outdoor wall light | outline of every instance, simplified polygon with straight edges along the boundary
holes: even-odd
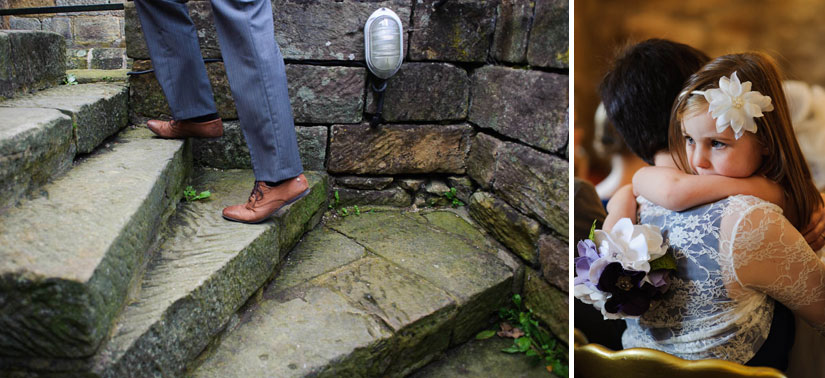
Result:
[[[377,108],[376,113],[370,123],[371,127],[375,127],[380,120],[383,106],[383,96],[387,85],[386,81],[398,71],[403,60],[403,30],[401,20],[391,9],[381,8],[371,14],[366,22],[364,30],[366,55],[366,63],[369,71],[378,79],[370,85],[376,94],[376,102]]]

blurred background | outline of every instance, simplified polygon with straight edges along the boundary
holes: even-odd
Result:
[[[575,0],[574,44],[575,48],[574,168],[575,175],[597,185],[600,195],[607,192],[628,178],[641,163],[625,151],[621,137],[614,133],[608,122],[597,122],[597,108],[600,101],[596,89],[613,56],[621,46],[651,38],[664,38],[691,45],[703,51],[711,57],[748,50],[759,50],[770,54],[778,61],[787,78],[799,81],[788,91],[798,138],[814,174],[815,181],[820,190],[825,190],[825,127],[825,93],[819,85],[825,85],[825,24],[822,17],[825,12],[825,2],[810,0],[769,1],[765,0],[736,0],[721,2],[714,0],[672,1],[650,0]]]

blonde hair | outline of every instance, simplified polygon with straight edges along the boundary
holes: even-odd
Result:
[[[787,208],[796,211],[786,214],[790,222],[798,229],[802,229],[810,220],[812,213],[823,205],[822,199],[813,183],[810,171],[793,132],[789,109],[782,86],[782,78],[776,63],[770,56],[757,52],[726,55],[714,59],[689,78],[682,93],[672,107],[669,134],[670,151],[678,167],[688,173],[694,173],[688,163],[681,123],[684,117],[694,114],[707,106],[706,100],[701,95],[690,95],[694,91],[702,91],[713,88],[718,88],[719,79],[723,76],[730,77],[735,71],[741,82],[751,81],[753,90],[770,97],[774,106],[774,111],[765,112],[763,117],[755,118],[757,126],[756,136],[762,146],[766,148],[767,154],[763,159],[762,164],[754,174],[760,174],[777,183],[783,190]]]

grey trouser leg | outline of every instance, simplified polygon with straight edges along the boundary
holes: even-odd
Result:
[[[168,101],[173,117],[180,120],[216,113],[216,108],[212,94],[212,90],[199,47],[196,29],[189,15],[184,1],[148,0],[136,0],[135,4],[152,61],[155,75]]]
[[[249,148],[254,173],[257,180],[274,182],[294,177],[303,172],[297,144],[291,107],[289,101],[283,57],[275,40],[271,3],[267,0],[212,0],[213,13],[222,54],[242,130]],[[208,79],[197,44],[197,34],[184,4],[157,0],[136,0],[141,20],[157,76],[159,65],[169,66],[167,55],[196,55],[199,65],[185,58],[182,64],[189,68],[166,67],[172,74],[167,85],[181,92],[192,90],[193,86],[201,86],[204,79],[206,88],[198,90],[199,95],[208,96],[212,108],[208,111],[180,111],[188,116],[179,116],[169,99],[175,118],[184,119],[216,112]],[[161,53],[157,62],[151,47],[153,43],[160,46]],[[189,47],[177,47],[174,43],[182,43]],[[149,39],[162,39],[166,42],[154,41],[150,43]],[[170,33],[172,25],[177,28],[177,32]],[[145,19],[153,25],[147,29]],[[168,100],[170,92],[164,89]],[[187,70],[199,72],[183,72]]]
[[[249,149],[256,179],[264,181],[278,181],[296,176],[303,172],[295,132],[293,117],[288,92],[283,58],[274,37],[273,15],[270,0],[212,0],[213,11],[224,63],[243,132]]]

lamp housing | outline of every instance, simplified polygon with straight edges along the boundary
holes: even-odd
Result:
[[[387,8],[380,8],[371,14],[366,22],[364,31],[367,67],[373,75],[381,79],[387,79],[395,74],[400,67],[403,60],[403,28],[400,18],[391,10]]]

